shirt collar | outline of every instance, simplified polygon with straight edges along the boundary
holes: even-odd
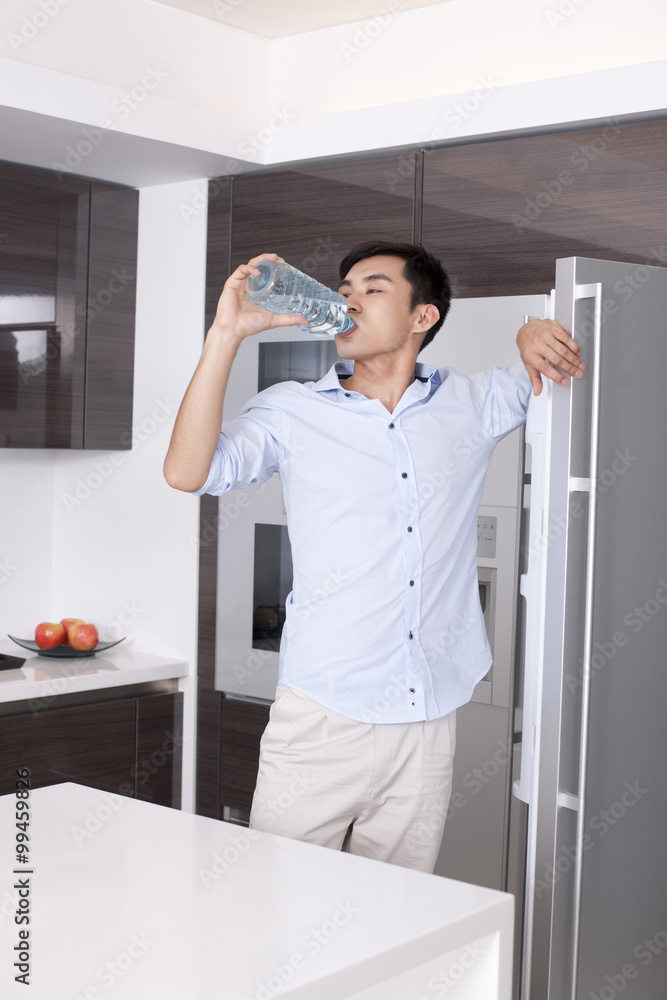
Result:
[[[354,361],[336,361],[323,378],[313,384],[316,392],[344,388],[344,381],[342,385],[340,379],[352,375],[354,368]],[[433,386],[441,384],[441,378],[439,370],[427,364],[416,362],[415,367],[415,378],[423,383],[432,382]]]

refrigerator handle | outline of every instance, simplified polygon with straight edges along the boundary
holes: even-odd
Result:
[[[589,732],[591,669],[593,646],[594,571],[596,543],[596,525],[598,484],[597,477],[599,449],[602,309],[603,289],[602,282],[575,286],[575,300],[594,298],[593,348],[592,399],[591,412],[589,476],[587,480],[570,476],[569,492],[588,492],[589,498],[584,623],[584,645],[581,714],[580,745],[578,768],[576,851],[574,878],[574,909],[572,929],[573,956],[572,967],[573,972],[571,994],[572,1000],[576,1000],[580,934],[584,844],[585,834],[585,809]],[[572,798],[566,794],[561,797],[566,800]]]
[[[525,433],[525,445],[531,447],[530,495],[528,534],[525,540],[527,548],[526,571],[520,576],[519,591],[525,601],[524,665],[522,715],[522,741],[520,775],[513,785],[513,795],[527,804],[533,799],[536,750],[539,744],[539,690],[543,666],[543,638],[545,604],[544,581],[545,555],[544,542],[544,498],[548,495],[546,482],[549,472],[549,464],[543,447],[549,439],[545,432],[550,413],[551,382],[545,378],[540,396],[532,396],[528,408]]]
[[[520,577],[519,590],[525,601],[524,661],[522,715],[522,740],[520,776],[513,784],[513,795],[528,805],[533,799],[536,776],[536,756],[539,743],[539,708],[541,701],[541,685],[544,655],[543,636],[546,604],[545,587],[546,553],[544,542],[545,506],[548,491],[551,459],[547,452],[551,417],[553,382],[543,377],[543,387],[540,396],[531,395],[527,413],[525,432],[525,446],[531,448],[530,496],[528,537],[524,540],[527,547],[526,570]],[[552,291],[547,310],[548,318],[553,318],[555,292]],[[533,317],[524,316],[524,323]]]

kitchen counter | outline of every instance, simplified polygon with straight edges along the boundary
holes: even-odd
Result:
[[[429,1000],[446,995],[462,1000],[510,1000],[513,898],[504,893],[434,876],[68,783],[35,790],[30,796],[30,863],[20,865],[7,848],[0,874],[0,974],[3,997],[26,997],[25,986],[14,981],[13,962],[20,928],[13,920],[20,878],[29,910],[30,997],[34,1000],[101,1000],[113,986],[113,996],[123,1000],[271,1000],[276,995],[293,1000]],[[14,839],[14,795],[0,797],[0,839],[8,848]]]
[[[91,657],[69,658],[49,658],[30,652],[7,639],[0,641],[0,653],[25,657],[25,662],[21,668],[0,670],[0,703],[36,700],[73,693],[105,689],[187,676],[189,671],[187,661],[133,650],[120,644]]]

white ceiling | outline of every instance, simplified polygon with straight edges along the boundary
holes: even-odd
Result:
[[[339,0],[324,2],[316,0],[152,0],[214,21],[268,38],[276,38],[352,22],[368,20],[394,12],[440,5],[444,2],[457,2],[457,0],[378,0]]]

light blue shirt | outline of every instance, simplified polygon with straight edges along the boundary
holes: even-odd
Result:
[[[488,672],[492,659],[480,604],[476,563],[477,515],[487,469],[495,444],[525,421],[532,385],[522,362],[468,376],[452,368],[435,369],[417,362],[414,380],[390,414],[380,401],[346,389],[344,376],[352,374],[353,362],[337,362],[319,382],[283,382],[257,393],[235,420],[224,422],[207,481],[198,493],[218,494],[266,481],[276,471],[281,476],[293,561],[293,588],[288,597],[280,650],[279,683],[294,687],[341,715],[368,723],[399,723],[437,718],[468,702],[476,683]]]

